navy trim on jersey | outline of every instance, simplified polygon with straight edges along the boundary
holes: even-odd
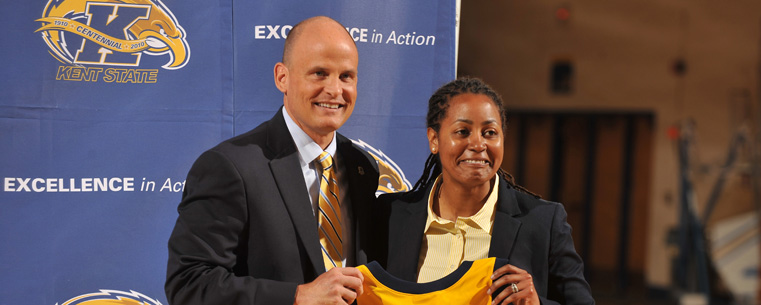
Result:
[[[378,262],[374,261],[365,265],[375,278],[381,283],[391,289],[400,292],[414,294],[423,294],[446,289],[453,285],[463,277],[470,269],[473,263],[472,261],[465,261],[454,271],[441,279],[426,283],[419,283],[407,281],[396,277],[382,268]],[[509,260],[501,258],[496,258],[494,266],[495,270],[507,264]],[[495,295],[505,287],[501,287],[503,288],[491,295]]]
[[[494,267],[494,271],[495,271],[503,266],[508,264],[508,259],[498,258],[496,258]],[[492,292],[492,297],[494,298],[495,297],[510,285],[505,285],[495,290],[497,291]]]

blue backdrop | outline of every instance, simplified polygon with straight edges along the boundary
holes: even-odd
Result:
[[[186,173],[197,156],[220,141],[247,131],[272,116],[282,104],[282,95],[274,86],[272,67],[280,60],[285,33],[298,21],[316,15],[327,15],[345,24],[357,42],[360,57],[357,107],[341,133],[363,143],[382,162],[414,182],[421,172],[426,155],[425,116],[427,99],[436,88],[455,77],[455,1],[258,1],[142,0],[134,1],[38,0],[0,4],[0,26],[10,30],[0,37],[0,56],[5,60],[0,72],[0,287],[0,304],[75,304],[95,300],[133,299],[150,304],[166,303],[163,288],[166,264],[166,242],[173,227]],[[397,190],[405,184],[390,185],[384,180],[380,184]]]

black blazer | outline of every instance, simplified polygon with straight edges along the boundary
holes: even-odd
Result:
[[[299,162],[297,149],[287,129],[281,108],[275,116],[247,133],[234,137],[203,153],[195,162],[188,174],[176,224],[168,243],[169,254],[165,291],[170,304],[293,304],[297,285],[311,281],[325,271],[319,243],[318,226],[312,210]],[[363,150],[355,146],[350,140],[339,134],[337,138],[337,159],[344,162],[354,217],[355,236],[360,236],[357,219],[366,213],[362,210],[373,202],[378,183],[377,163]],[[356,262],[348,262],[349,265],[367,263],[367,258],[359,243],[354,241]]]
[[[566,221],[566,212],[561,204],[540,199],[511,188],[503,178],[499,183],[498,197],[489,252],[489,257],[508,258],[508,263],[525,270],[531,274],[542,304],[594,304],[590,288],[583,275],[583,262],[574,249],[571,233],[571,228]],[[376,260],[390,273],[402,279],[416,282],[418,262],[427,214],[428,196],[431,190],[430,186],[426,189],[413,192],[381,195],[371,213],[377,216],[365,229],[369,237],[379,241],[367,250],[370,254],[369,260]]]

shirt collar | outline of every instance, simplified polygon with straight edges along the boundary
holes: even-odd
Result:
[[[483,230],[490,233],[494,218],[494,211],[498,198],[499,180],[496,176],[493,178],[494,184],[486,201],[480,210],[475,214],[469,217],[458,217],[461,218],[470,220]],[[451,223],[451,221],[440,217],[433,212],[432,208],[433,200],[437,191],[441,184],[441,175],[438,176],[435,181],[428,198],[428,210],[426,224],[424,232],[428,231],[430,226],[435,223],[441,225]]]
[[[323,149],[301,129],[289,115],[285,108],[283,108],[283,114],[286,125],[294,141],[298,150],[302,166],[308,165],[314,161],[323,151]],[[335,163],[336,149],[337,151],[336,138],[336,132],[334,132],[332,141],[325,150],[332,156]]]

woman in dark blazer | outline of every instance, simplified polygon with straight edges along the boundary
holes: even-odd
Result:
[[[583,275],[583,262],[575,251],[565,210],[561,204],[544,200],[514,183],[512,177],[501,169],[506,112],[501,99],[490,87],[477,78],[461,78],[444,85],[430,98],[427,119],[429,146],[431,151],[423,175],[410,192],[382,195],[372,212],[377,222],[370,224],[375,247],[368,245],[369,259],[378,261],[390,273],[407,281],[424,282],[444,276],[455,266],[451,258],[458,258],[457,267],[463,261],[491,257],[507,259],[509,264],[494,271],[494,282],[488,294],[502,287],[507,288],[494,297],[495,304],[594,304],[590,288]]]

